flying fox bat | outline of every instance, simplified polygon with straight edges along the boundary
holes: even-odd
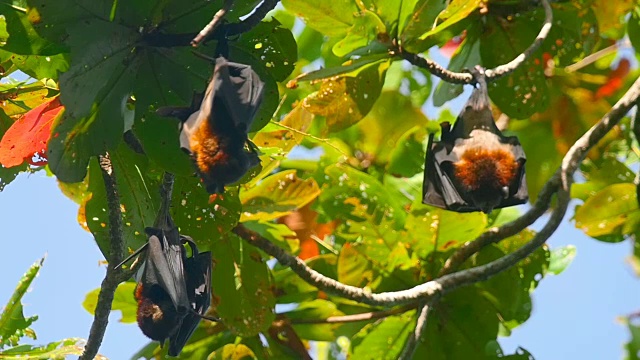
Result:
[[[177,117],[182,121],[181,125],[180,142],[181,146],[191,157],[209,193],[223,193],[225,185],[238,181],[252,168],[260,163],[255,145],[248,140],[248,132],[262,101],[264,90],[264,84],[250,66],[231,62],[221,56],[216,59],[213,75],[203,97],[194,96],[191,107],[164,107],[157,110],[160,115]]]
[[[143,270],[134,294],[138,303],[137,322],[143,333],[151,339],[160,342],[162,347],[167,337],[169,340],[169,356],[178,356],[202,318],[214,321],[218,319],[204,316],[210,305],[211,291],[210,287],[212,258],[210,252],[199,253],[196,245],[190,237],[179,234],[167,212],[163,225],[144,229],[148,236],[148,242],[122,262],[118,267],[146,249],[147,256]],[[191,257],[187,257],[184,243],[188,243],[191,249]]]
[[[528,193],[525,176],[525,166],[526,156],[516,136],[504,136],[495,124],[491,110],[483,68],[477,68],[472,71],[478,85],[459,115],[452,128],[449,123],[441,123],[442,131],[440,142],[434,142],[434,134],[430,135],[427,147],[423,185],[423,203],[458,212],[482,211],[489,214],[494,208],[501,208],[525,203],[528,199]]]

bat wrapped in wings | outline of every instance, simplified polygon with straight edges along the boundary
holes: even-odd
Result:
[[[423,186],[423,203],[458,212],[482,211],[489,214],[494,208],[502,208],[525,203],[528,199],[528,194],[525,176],[525,166],[526,156],[516,136],[504,136],[495,124],[491,110],[484,73],[480,67],[472,72],[478,84],[452,127],[447,123],[442,124],[441,140],[434,143],[434,135],[430,134],[426,155]]]
[[[178,356],[202,318],[215,321],[218,320],[204,315],[210,306],[211,296],[211,270],[212,260],[210,252],[199,252],[196,245],[190,237],[179,234],[170,217],[167,207],[163,207],[155,226],[144,229],[148,236],[148,242],[122,262],[118,267],[146,249],[146,260],[134,294],[138,303],[137,322],[143,333],[151,339],[160,342],[161,346],[169,338],[169,356]],[[189,244],[191,250],[191,258],[186,255],[185,243]]]
[[[252,168],[260,163],[254,144],[249,141],[247,135],[262,101],[264,90],[264,84],[254,70],[248,65],[230,62],[221,56],[216,59],[213,75],[202,99],[194,97],[193,105],[189,108],[165,107],[158,110],[159,115],[178,117],[181,121],[180,146],[189,153],[209,193],[223,193],[225,185],[238,181]]]

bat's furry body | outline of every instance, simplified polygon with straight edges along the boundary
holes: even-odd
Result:
[[[505,137],[496,126],[492,115],[484,76],[478,77],[479,88],[475,89],[452,128],[446,123],[442,125],[441,141],[433,142],[433,133],[429,139],[425,164],[425,173],[423,185],[423,203],[459,212],[481,211],[488,213],[495,209],[525,203],[528,199],[524,167],[526,157],[517,137]]]
[[[209,193],[223,193],[224,186],[238,181],[252,168],[260,163],[254,146],[248,139],[247,135],[263,97],[264,84],[252,68],[247,65],[229,62],[223,57],[217,57],[213,75],[202,99],[195,96],[191,108],[166,107],[159,110],[160,115],[179,117],[182,121],[180,139],[181,147],[189,153]]]

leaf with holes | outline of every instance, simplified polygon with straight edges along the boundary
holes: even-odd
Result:
[[[306,98],[304,103],[307,110],[316,115],[323,115],[326,119],[328,131],[333,132],[346,128],[356,123],[369,113],[379,96],[384,82],[386,71],[390,65],[390,60],[383,59],[366,65],[348,75],[322,80],[320,89]]]
[[[24,115],[13,124],[5,133],[0,141],[0,163],[5,167],[11,167],[19,165],[26,161],[34,165],[43,165],[46,161],[35,163],[31,160],[35,156],[43,156],[47,148],[47,145],[50,135],[51,126],[55,118],[60,115],[64,108],[61,105],[57,96],[49,101],[33,109]]]
[[[406,339],[413,330],[415,326],[415,311],[411,310],[401,315],[388,317],[366,326],[353,337],[349,351],[351,358],[357,359],[361,358],[378,359],[397,359],[401,353],[405,343]],[[427,357],[417,357],[421,359]]]
[[[212,286],[213,302],[219,315],[227,328],[237,335],[245,337],[252,336],[267,330],[275,318],[274,308],[275,304],[275,297],[272,291],[272,284],[271,273],[259,251],[233,234],[227,234],[214,244],[212,251],[214,265],[212,273]]]
[[[118,322],[125,323],[136,323],[137,309],[138,305],[134,296],[134,292],[137,285],[135,282],[124,282],[119,284],[116,290],[111,308],[112,310],[120,310],[123,315]],[[87,294],[82,304],[83,308],[92,315],[95,315],[95,311],[98,301],[98,297],[100,293],[101,289],[97,288]]]
[[[294,169],[277,173],[266,178],[258,185],[246,191],[243,191],[240,198],[243,205],[243,213],[241,221],[256,220],[266,221],[275,219],[283,216],[309,203],[321,193],[317,183],[312,179],[299,179]]]
[[[585,203],[577,208],[575,214],[576,227],[584,231],[586,235],[590,236],[602,241],[611,242],[616,242],[623,241],[626,235],[632,234],[640,223],[640,212],[638,208],[638,201],[636,197],[636,186],[632,183],[620,183],[611,185],[601,190],[586,200]]]

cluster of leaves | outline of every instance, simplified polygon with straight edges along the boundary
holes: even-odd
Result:
[[[200,324],[180,358],[299,358],[306,354],[306,341],[326,342],[329,357],[397,358],[415,325],[416,311],[409,307],[384,318],[355,322],[328,322],[328,318],[389,309],[364,305],[327,294],[300,279],[290,268],[267,264],[268,256],[229,232],[239,222],[306,261],[309,267],[340,282],[378,292],[406,289],[437,277],[446,259],[462,245],[488,229],[518,217],[518,211],[510,208],[487,215],[453,213],[421,205],[422,168],[427,134],[439,130],[438,122],[454,120],[448,111],[435,121],[429,121],[420,109],[429,97],[438,106],[460,95],[463,87],[442,82],[433,90],[429,73],[405,65],[389,51],[398,46],[418,54],[461,38],[448,67],[456,71],[478,64],[491,67],[507,62],[523,51],[534,39],[544,16],[540,8],[521,3],[471,0],[438,1],[340,0],[284,0],[270,18],[230,41],[230,60],[251,64],[266,84],[265,100],[255,123],[252,140],[261,149],[261,167],[219,196],[210,197],[193,174],[189,158],[179,149],[177,121],[159,118],[154,111],[161,106],[187,106],[194,92],[203,91],[212,70],[211,62],[193,54],[187,43],[221,6],[222,1],[192,0],[147,1],[130,3],[102,0],[0,0],[0,70],[6,75],[19,70],[39,81],[1,84],[0,141],[0,189],[19,172],[46,166],[60,181],[62,191],[79,204],[79,223],[94,235],[107,260],[109,239],[106,194],[96,156],[109,151],[117,178],[127,247],[134,249],[146,241],[143,229],[153,223],[160,202],[158,189],[164,170],[176,174],[171,213],[181,232],[192,236],[203,251],[210,249],[214,257],[212,309],[224,322]],[[528,155],[528,183],[533,200],[574,140],[609,109],[624,87],[630,68],[621,60],[612,73],[612,55],[576,70],[567,67],[595,51],[612,45],[625,34],[624,17],[633,12],[628,24],[632,42],[638,46],[640,9],[606,0],[573,1],[553,4],[555,20],[552,33],[539,50],[514,73],[494,83],[489,92],[497,107],[512,119],[510,129],[518,135]],[[561,273],[575,253],[571,248],[551,251],[544,247],[524,261],[488,281],[453,292],[440,301],[430,317],[425,341],[418,344],[415,358],[530,358],[527,351],[505,356],[496,340],[527,320],[532,308],[530,294],[544,275]],[[576,224],[589,235],[605,241],[620,241],[637,231],[638,207],[632,173],[620,159],[636,160],[628,126],[619,129],[591,154],[582,169],[586,181],[572,188],[572,196],[586,201],[576,212]],[[484,249],[462,265],[463,269],[484,264],[508,254],[530,240],[534,233],[528,230]],[[120,284],[113,307],[122,311],[124,321],[135,321],[134,283]],[[250,12],[260,1],[236,1],[226,20],[233,22]],[[165,352],[152,342],[133,357],[160,358]],[[88,294],[84,307],[93,312],[98,294]],[[214,40],[197,51],[213,55]],[[304,20],[306,27],[296,26],[296,17]]]

